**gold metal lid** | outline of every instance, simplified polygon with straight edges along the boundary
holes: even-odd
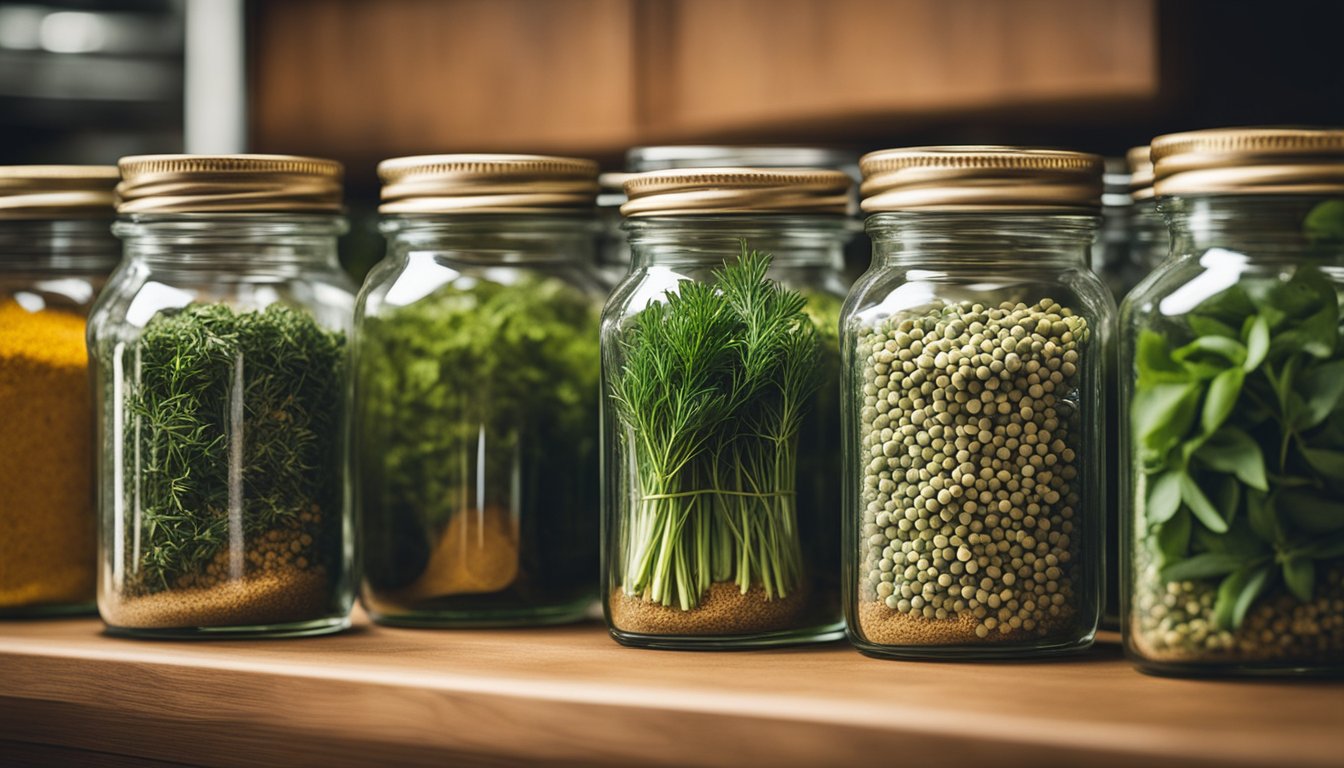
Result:
[[[1161,195],[1206,194],[1344,194],[1344,129],[1256,127],[1212,129],[1164,135],[1152,140],[1156,194]]]
[[[114,214],[114,189],[120,176],[115,166],[29,165],[25,166],[0,166],[0,219],[111,218]]]
[[[698,168],[653,171],[631,175],[625,182],[624,187],[628,200],[620,209],[626,217],[756,213],[798,213],[843,214],[848,212],[853,181],[842,171],[816,169]]]
[[[1136,200],[1150,199],[1154,196],[1153,184],[1154,180],[1154,170],[1151,155],[1151,148],[1148,144],[1129,149],[1126,153],[1125,159],[1131,174],[1130,191],[1132,197]]]
[[[151,155],[124,157],[118,162],[123,180],[117,187],[119,213],[339,213],[341,209],[343,166],[334,160],[286,155]]]
[[[452,154],[394,158],[379,163],[378,172],[382,184],[380,213],[389,214],[496,213],[544,213],[589,211],[594,207],[598,190],[598,163],[578,158],[512,154]]]
[[[1047,211],[1093,213],[1101,206],[1104,162],[1100,156],[1070,151],[998,146],[970,146],[937,146],[882,150],[861,157],[863,210],[870,213],[897,211]]]

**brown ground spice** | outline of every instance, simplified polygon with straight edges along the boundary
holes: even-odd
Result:
[[[860,601],[858,612],[859,627],[863,635],[869,642],[882,645],[903,646],[980,645],[998,643],[1023,642],[1046,638],[1053,634],[1057,626],[1067,624],[1068,616],[1062,616],[1052,624],[1039,624],[1032,630],[1017,629],[1004,633],[997,627],[984,637],[977,636],[976,629],[981,621],[969,613],[943,620],[931,620],[892,610],[879,602]]]
[[[404,601],[416,601],[460,594],[487,594],[507,589],[519,576],[519,549],[517,532],[507,511],[498,507],[489,507],[482,511],[466,510],[454,514],[435,544],[426,567],[416,581],[397,591],[392,597]]]
[[[9,300],[0,301],[0,613],[50,605],[79,605],[93,602],[96,574],[91,396],[84,336],[85,320],[77,314],[49,309],[33,313]]]
[[[712,584],[696,609],[685,611],[675,606],[667,607],[627,595],[618,588],[610,596],[611,620],[616,629],[627,632],[656,635],[733,635],[775,631],[796,627],[809,605],[807,589],[801,589],[785,598],[768,600],[760,585],[753,585],[746,594],[742,594],[738,585],[732,582],[719,582]]]
[[[232,581],[225,581],[211,588],[176,589],[137,597],[113,598],[101,608],[105,619],[111,626],[149,629],[263,625],[299,622],[323,617],[331,612],[331,591],[326,574],[319,571],[290,568]]]
[[[284,525],[254,538],[246,549],[241,579],[232,576],[231,549],[220,550],[200,571],[180,575],[169,589],[151,592],[142,585],[124,590],[120,595],[106,599],[99,609],[107,623],[117,627],[154,629],[287,624],[323,617],[332,611],[332,591],[325,566],[318,562],[314,533],[319,533],[323,517],[317,505],[286,521]]]

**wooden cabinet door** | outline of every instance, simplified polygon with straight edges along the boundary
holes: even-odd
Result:
[[[253,146],[266,151],[291,151],[370,161],[395,154],[450,151],[580,151],[625,145],[634,139],[632,0],[287,0],[255,4],[250,37],[252,52]]]
[[[1157,96],[1157,34],[1154,0],[642,0],[639,7],[641,117],[647,129],[657,134],[676,135],[745,132],[789,122],[833,126],[848,121],[906,115],[923,118],[1039,106],[1150,100]]]

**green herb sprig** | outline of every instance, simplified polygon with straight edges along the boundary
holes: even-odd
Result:
[[[276,303],[260,311],[236,312],[225,304],[196,304],[154,317],[127,351],[124,364],[127,372],[125,454],[127,503],[139,513],[139,533],[128,532],[128,552],[138,549],[141,587],[152,592],[172,587],[179,576],[196,573],[229,544],[229,504],[242,504],[243,532],[248,542],[318,506],[336,524],[341,493],[338,475],[342,433],[344,335],[322,329],[310,315]]]
[[[1224,630],[1238,627],[1257,600],[1281,582],[1300,602],[1312,600],[1319,562],[1344,557],[1344,359],[1340,358],[1340,303],[1332,281],[1317,268],[1298,267],[1289,279],[1250,279],[1202,302],[1183,320],[1196,337],[1173,350],[1166,336],[1149,328],[1140,332],[1136,352],[1137,384],[1131,406],[1134,446],[1147,489],[1143,504],[1149,547],[1157,553],[1162,578],[1168,581],[1219,580],[1213,619]]]
[[[648,601],[691,610],[713,582],[734,581],[743,594],[759,583],[768,599],[787,597],[799,587],[804,575],[796,512],[797,434],[819,383],[820,342],[803,296],[766,278],[771,257],[745,249],[738,262],[715,272],[713,284],[687,281],[666,294],[666,303],[652,303],[634,317],[621,342],[625,358],[610,387],[626,452],[633,455],[637,483],[625,523],[623,589]]]

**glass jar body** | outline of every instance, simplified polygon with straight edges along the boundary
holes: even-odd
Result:
[[[1139,278],[1149,274],[1168,257],[1171,249],[1171,240],[1166,222],[1158,209],[1156,198],[1148,198],[1134,201],[1129,222],[1129,248],[1132,261],[1137,267]],[[1130,287],[1130,291],[1137,284],[1137,280]]]
[[[844,293],[843,248],[853,229],[844,216],[741,214],[640,218],[626,222],[634,255],[633,269],[608,300],[602,319],[603,423],[603,576],[605,613],[613,638],[625,645],[670,648],[739,648],[834,639],[840,636],[838,544],[838,315]],[[672,340],[641,342],[636,331],[652,305],[667,310],[669,293],[681,295],[686,283],[710,284],[748,249],[772,255],[765,278],[801,295],[808,337],[817,343],[806,352],[816,388],[797,396],[795,418],[767,412],[770,400],[786,390],[773,373],[765,373],[767,390],[736,403],[715,429],[701,404],[688,414],[685,430],[656,420],[656,397],[631,398],[626,394],[641,383],[673,397],[693,396],[676,382],[634,365],[635,356],[673,359]],[[699,350],[702,362],[730,344],[751,344],[724,331]],[[682,461],[669,461],[665,449],[681,436],[693,445]],[[742,372],[727,361],[722,375],[733,377]],[[680,310],[668,310],[671,324]]]
[[[1121,500],[1124,516],[1124,629],[1126,650],[1142,670],[1156,673],[1206,675],[1339,673],[1344,667],[1344,490],[1336,457],[1344,454],[1339,381],[1344,372],[1344,346],[1339,339],[1340,268],[1344,265],[1344,200],[1307,197],[1195,196],[1160,200],[1171,226],[1172,256],[1130,295],[1121,310],[1121,359],[1124,363]]]
[[[96,571],[92,401],[84,336],[88,311],[120,255],[120,244],[110,231],[111,219],[0,221],[0,411],[7,415],[0,424],[0,526],[0,617],[92,612],[94,606]]]
[[[1092,267],[1112,294],[1115,301],[1119,302],[1146,273],[1133,248],[1133,229],[1136,218],[1135,206],[1129,202],[1126,194],[1124,202],[1107,203],[1103,210],[1103,222],[1097,239],[1092,249]]]
[[[352,601],[352,546],[346,475],[346,340],[352,325],[354,290],[337,264],[336,241],[345,224],[338,217],[271,214],[168,214],[129,217],[114,227],[125,243],[125,256],[91,314],[87,336],[93,364],[98,432],[100,533],[99,610],[111,633],[147,636],[301,635],[335,631],[347,626]]]
[[[1104,501],[1106,364],[1115,309],[1108,291],[1086,264],[1097,221],[1090,216],[911,212],[877,214],[867,222],[875,246],[874,265],[852,289],[842,316],[845,483],[845,605],[850,638],[867,655],[912,658],[1011,657],[1064,652],[1090,645],[1098,622]]]
[[[356,484],[363,539],[363,603],[380,623],[427,626],[514,625],[568,622],[581,618],[594,601],[598,567],[598,319],[605,290],[594,263],[591,221],[584,216],[493,215],[403,216],[385,221],[389,255],[370,275],[357,305]]]
[[[1155,197],[1135,200],[1126,212],[1125,231],[1115,236],[1125,238],[1125,244],[1115,246],[1123,249],[1131,278],[1115,296],[1119,302],[1166,258],[1170,249],[1170,241],[1165,220],[1157,209]],[[1128,512],[1121,509],[1118,493],[1110,493],[1107,498],[1105,591],[1102,627],[1109,630],[1119,630],[1121,603],[1120,550],[1123,522],[1129,519]],[[1126,372],[1113,366],[1108,366],[1107,384],[1109,388],[1107,434],[1118,438],[1120,427],[1119,414],[1121,409],[1120,380]],[[1109,450],[1107,477],[1119,479],[1121,455],[1119,450]]]

